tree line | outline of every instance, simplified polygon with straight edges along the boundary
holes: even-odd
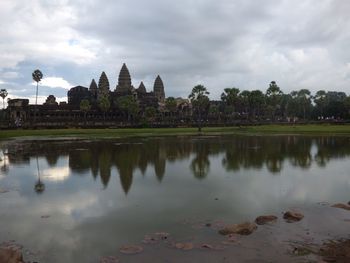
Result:
[[[235,87],[229,88],[225,88],[221,96],[221,100],[216,102],[209,100],[207,88],[202,85],[198,85],[193,88],[189,98],[192,103],[194,112],[197,117],[199,124],[204,115],[208,117],[224,118],[226,120],[248,120],[252,121],[267,120],[275,122],[278,121],[292,121],[302,120],[306,121],[310,120],[347,119],[350,117],[350,97],[343,92],[319,90],[314,95],[307,89],[301,89],[288,93],[284,93],[274,80],[272,80],[264,94],[261,90],[254,90],[250,91],[246,90],[242,91]]]

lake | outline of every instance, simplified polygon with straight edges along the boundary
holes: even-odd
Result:
[[[141,138],[92,140],[84,139],[63,139],[17,140],[2,142],[0,152],[0,242],[11,242],[24,248],[24,257],[39,262],[98,262],[102,256],[115,256],[123,262],[191,262],[194,258],[204,262],[233,262],[228,259],[233,255],[244,262],[265,262],[278,258],[283,259],[287,255],[288,245],[279,250],[276,242],[283,243],[289,230],[302,235],[306,229],[312,232],[313,223],[307,219],[300,223],[285,225],[281,219],[275,227],[263,228],[249,237],[242,237],[241,246],[237,245],[226,247],[217,231],[224,223],[238,223],[248,220],[253,221],[258,215],[273,214],[280,216],[282,212],[292,208],[296,208],[317,221],[319,214],[338,227],[334,233],[315,227],[313,238],[320,240],[330,235],[337,236],[350,233],[342,230],[346,214],[339,214],[333,219],[326,215],[331,209],[323,205],[350,201],[350,138],[338,136],[277,136],[217,136]],[[172,247],[175,242],[190,242],[194,244],[215,244],[215,252],[197,248],[186,251]],[[125,255],[119,252],[120,247],[128,244],[136,244],[145,250],[136,255]],[[146,238],[159,232],[169,233],[165,240],[152,242]],[[260,247],[273,242],[277,252],[269,253]],[[272,233],[273,241],[266,237],[267,233]],[[257,246],[253,245],[256,240],[263,242]]]

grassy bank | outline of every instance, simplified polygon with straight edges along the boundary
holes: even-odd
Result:
[[[196,128],[145,128],[143,129],[56,129],[34,130],[4,130],[0,131],[0,139],[6,139],[20,137],[39,137],[43,136],[48,137],[80,137],[99,138],[122,137],[147,136],[187,135],[197,135],[198,133]],[[261,126],[229,127],[210,127],[203,129],[202,135],[238,134],[310,134],[321,135],[319,134],[350,135],[350,125],[263,125]]]

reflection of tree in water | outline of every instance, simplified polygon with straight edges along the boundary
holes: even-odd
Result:
[[[2,152],[2,156],[0,156],[0,160],[1,164],[0,170],[3,174],[7,174],[9,170],[9,167],[7,163],[7,157],[8,159],[7,155],[3,149]]]
[[[199,142],[195,142],[194,144],[193,151],[194,151],[196,155],[194,159],[192,161],[190,166],[191,170],[196,178],[200,179],[204,179],[207,175],[209,171],[210,166],[210,162],[208,158],[210,153],[209,148],[209,144],[203,141]]]
[[[342,158],[346,157],[350,155],[350,149],[349,145],[350,141],[349,138],[345,137],[334,137],[322,136],[324,137],[319,137],[315,139],[317,147],[317,152],[314,157],[316,162],[320,167],[324,167],[332,158]]]
[[[34,189],[36,193],[40,194],[44,192],[45,190],[45,185],[41,180],[40,170],[38,157],[36,157],[37,172],[37,176],[38,178],[35,184]]]
[[[86,141],[68,143],[58,142],[47,142],[43,141],[14,143],[12,148],[5,149],[8,153],[8,162],[12,165],[29,163],[31,156],[42,157],[46,158],[47,162],[51,167],[55,166],[60,156],[69,155],[69,167],[76,174],[86,174],[90,171],[94,178],[100,177],[101,183],[107,188],[112,174],[112,166],[116,167],[124,193],[130,192],[135,171],[139,170],[141,174],[145,174],[147,167],[153,168],[155,175],[160,182],[165,178],[167,162],[171,162],[188,159],[194,156],[190,164],[190,170],[195,177],[201,179],[208,175],[210,167],[210,159],[223,154],[222,165],[228,171],[234,171],[251,168],[258,169],[265,167],[272,173],[280,173],[283,169],[283,165],[287,161],[294,166],[308,169],[314,161],[319,166],[324,166],[333,158],[342,158],[350,155],[350,139],[339,137],[269,136],[237,136],[227,137],[182,137],[156,138],[145,140],[126,139],[122,142],[105,140],[84,142]],[[40,170],[37,177],[40,179]]]
[[[290,161],[292,165],[304,168],[310,167],[312,160],[311,153],[312,139],[308,137],[294,136],[266,136],[262,137],[254,136],[248,136],[250,137],[240,138],[229,143],[226,148],[226,153],[222,163],[225,168],[229,171],[236,171],[242,168],[262,168],[265,164],[267,169],[272,173],[279,173],[283,168],[283,164],[286,159]]]

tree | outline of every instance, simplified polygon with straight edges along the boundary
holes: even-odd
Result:
[[[247,119],[248,119],[249,115],[249,108],[250,110],[249,103],[250,91],[246,90],[242,91],[239,95],[240,105],[241,103],[242,107],[242,108]]]
[[[212,119],[214,119],[218,121],[220,121],[220,114],[219,107],[217,105],[213,104],[211,104],[209,108],[209,115],[210,115]]]
[[[274,121],[275,117],[277,111],[280,107],[281,97],[282,99],[282,94],[283,94],[279,87],[275,81],[271,81],[271,82],[269,85],[269,87],[266,92],[266,99],[268,108],[272,116],[271,116]]]
[[[146,107],[145,110],[145,115],[148,120],[152,121],[156,115],[156,109],[153,107]]]
[[[36,88],[36,94],[35,105],[36,107],[37,105],[38,89],[38,84],[41,80],[43,77],[43,76],[42,72],[38,69],[36,69],[32,74],[32,76],[33,80],[37,83]],[[34,118],[34,124],[36,121],[36,108],[35,106]]]
[[[99,107],[103,112],[104,115],[103,116],[105,121],[105,117],[106,113],[109,109],[111,105],[108,97],[106,96],[102,96],[100,97],[99,98],[99,102],[98,100],[99,106]]]
[[[344,92],[328,91],[326,95],[326,102],[327,102],[325,111],[325,115],[331,118],[342,118],[347,114],[346,111],[345,100],[347,96]]]
[[[38,69],[36,69],[32,74],[32,76],[33,80],[37,83],[36,88],[36,96],[35,105],[37,105],[38,89],[38,84],[41,80],[43,77],[43,76],[42,72]]]
[[[85,124],[86,126],[86,120],[87,112],[91,109],[91,105],[89,101],[90,100],[84,99],[82,101],[81,99],[80,106],[80,110],[84,112],[84,116]]]
[[[298,100],[301,106],[302,106],[303,112],[303,118],[305,121],[306,117],[306,111],[311,108],[311,92],[307,89],[300,89],[297,94]]]
[[[192,104],[194,110],[197,115],[198,131],[201,132],[202,124],[202,115],[208,110],[209,104],[209,100],[208,95],[210,94],[207,90],[203,85],[196,85],[192,90],[191,95],[190,93],[189,98]]]
[[[6,89],[1,89],[0,92],[0,97],[2,97],[3,101],[3,110],[5,108],[4,105],[4,99],[7,97],[8,93]]]
[[[126,95],[128,96],[123,96],[118,98],[117,100],[117,104],[120,109],[125,112],[126,112],[128,121],[130,121],[131,116],[132,117],[134,118],[137,114],[139,110],[139,107],[136,99],[131,95]]]
[[[249,102],[251,110],[251,113],[253,117],[254,120],[256,116],[260,117],[261,111],[265,102],[265,98],[263,93],[259,90],[254,90],[250,92],[249,97]]]
[[[170,113],[172,119],[174,114],[177,110],[177,103],[175,98],[173,97],[167,97],[165,101],[165,106],[166,108]]]
[[[347,114],[346,114],[349,119],[350,111],[350,97],[348,96],[347,96],[344,101],[344,104],[346,111]]]
[[[326,97],[326,92],[323,90],[318,90],[313,98],[313,100],[316,105],[316,107],[319,113],[321,118],[325,117],[324,116],[324,110],[326,106],[327,102]]]
[[[240,91],[238,88],[232,87],[234,88],[225,88],[223,93],[221,95],[221,99],[224,104],[224,111],[229,114],[231,115],[233,112],[237,110],[237,105],[239,100],[238,95]]]

